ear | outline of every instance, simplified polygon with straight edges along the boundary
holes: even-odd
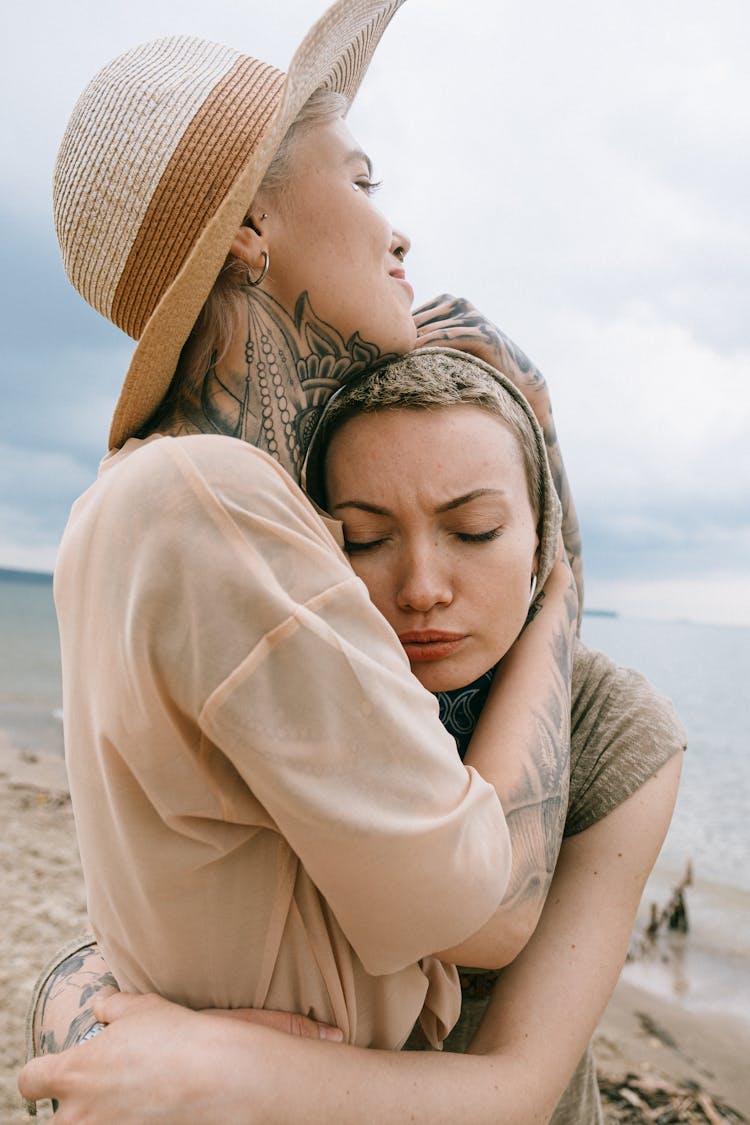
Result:
[[[247,217],[235,235],[230,247],[230,253],[241,260],[249,267],[255,270],[261,269],[263,263],[263,252],[268,252],[267,240],[263,234],[259,214],[256,218],[251,212]]]

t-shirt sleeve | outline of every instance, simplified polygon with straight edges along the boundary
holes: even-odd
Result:
[[[573,835],[599,821],[640,788],[674,753],[685,749],[687,736],[671,701],[660,693],[638,671],[618,666],[605,655],[578,642],[573,661],[570,794],[565,836]]]
[[[161,631],[159,665],[166,663],[176,679],[169,696],[188,712],[197,711],[200,728],[231,762],[297,855],[329,904],[368,973],[393,972],[438,949],[458,943],[481,927],[503,898],[510,871],[510,841],[500,803],[493,788],[459,761],[454,742],[439,722],[437,702],[413,677],[400,645],[308,501],[273,461],[247,446],[233,453],[231,466],[202,464],[203,446],[188,457],[179,447],[175,462],[185,483],[170,492],[190,491],[189,518],[178,509],[156,533],[161,542],[156,554],[171,573],[182,624],[174,635]]]

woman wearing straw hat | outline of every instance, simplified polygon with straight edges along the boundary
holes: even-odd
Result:
[[[76,107],[55,168],[56,223],[68,275],[87,301],[139,340],[112,423],[110,447],[97,482],[74,508],[57,565],[56,592],[62,639],[69,769],[92,921],[119,982],[141,992],[152,988],[192,1006],[286,1006],[295,986],[300,1006],[341,1027],[349,1041],[397,1047],[418,1014],[435,1042],[456,1016],[456,974],[427,954],[479,964],[505,963],[525,943],[541,908],[559,841],[566,784],[566,712],[574,611],[566,565],[559,561],[546,588],[545,608],[519,641],[513,697],[498,684],[496,713],[516,736],[482,778],[458,764],[428,699],[405,674],[403,654],[344,563],[328,530],[293,482],[318,414],[329,393],[363,367],[412,348],[417,336],[402,264],[409,245],[372,207],[370,166],[341,117],[399,0],[351,0],[334,5],[306,38],[286,75],[234,51],[193,40],[163,40],[128,53],[99,74]],[[506,811],[522,807],[533,846],[512,856],[497,789]],[[225,933],[236,934],[237,956],[218,963],[211,952]],[[514,763],[525,786],[508,784]]]
[[[72,112],[55,167],[54,216],[66,273],[90,304],[138,340],[109,430],[110,451],[93,486],[75,503],[59,552],[55,592],[62,648],[67,761],[92,927],[119,983],[133,992],[155,991],[195,1008],[243,1006],[302,1010],[342,1029],[351,1043],[392,1048],[401,1045],[418,1016],[435,1044],[455,1019],[460,998],[455,970],[429,954],[452,950],[480,963],[514,955],[534,928],[559,843],[567,781],[568,654],[575,628],[575,600],[566,563],[557,565],[548,592],[549,605],[520,644],[521,681],[512,694],[498,689],[498,708],[515,737],[493,772],[466,771],[434,712],[434,702],[411,677],[402,650],[348,565],[334,536],[297,485],[303,453],[329,393],[369,365],[413,349],[417,334],[403,262],[410,244],[373,206],[371,164],[343,120],[376,44],[401,0],[339,0],[308,33],[285,75],[269,65],[214,43],[183,37],[153,41],[119,56],[92,80]],[[504,815],[517,804],[526,809],[533,847],[511,853],[513,827]],[[227,933],[235,935],[237,957],[213,955]],[[514,760],[524,784],[509,783]]]

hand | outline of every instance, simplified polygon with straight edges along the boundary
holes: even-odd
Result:
[[[55,1125],[140,1125],[147,1120],[155,1125],[183,1125],[186,1120],[198,1120],[204,1125],[223,1125],[231,1116],[233,1080],[238,1075],[253,1089],[253,1078],[262,1088],[263,1048],[279,1030],[313,1039],[328,1038],[333,1031],[303,1017],[280,1013],[242,1011],[233,1019],[221,1018],[215,1013],[196,1013],[155,996],[114,995],[94,1002],[94,1015],[109,1026],[92,1040],[58,1054],[32,1059],[19,1074],[18,1084],[21,1095],[30,1100],[54,1097],[59,1103]],[[255,1103],[256,1117],[245,1103],[242,1120],[264,1121],[262,1104]],[[266,1024],[263,1029],[251,1024]]]
[[[258,1009],[205,1009],[202,1014],[227,1017],[270,1028],[296,1037],[318,1039],[335,1042],[342,1042],[344,1037],[341,1029],[314,1020],[296,1013]]]
[[[543,376],[523,352],[488,319],[466,299],[443,294],[426,303],[416,310],[413,315],[417,330],[417,347],[442,346],[455,348],[476,356],[494,367],[509,378],[528,400],[543,427],[550,412],[548,388]]]

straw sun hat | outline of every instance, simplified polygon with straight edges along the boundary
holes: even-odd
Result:
[[[152,41],[115,59],[92,80],[75,107],[57,157],[53,193],[55,223],[66,272],[71,283],[94,308],[138,341],[115,411],[109,437],[110,449],[120,445],[146,422],[167,392],[184,344],[224,262],[233,239],[284,136],[308,97],[321,86],[341,93],[351,103],[386,25],[405,0],[337,0],[310,30],[293,57],[287,74],[242,53],[204,40],[181,36]]]

